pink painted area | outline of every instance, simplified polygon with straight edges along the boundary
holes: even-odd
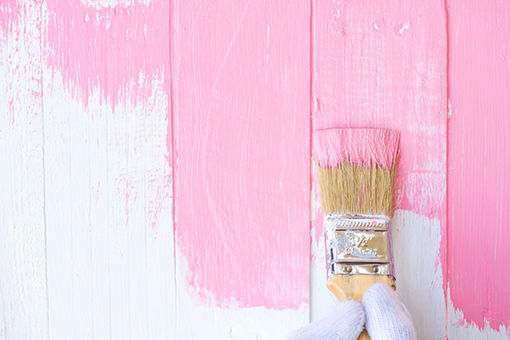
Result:
[[[510,324],[510,266],[510,249],[508,245],[510,238],[510,174],[510,74],[510,3],[506,1],[465,1],[447,0],[449,42],[448,68],[449,95],[451,106],[451,116],[448,122],[449,136],[448,145],[448,249],[449,284],[451,299],[455,308],[461,310],[467,323],[483,328],[487,325],[497,330],[504,325],[508,331]]]
[[[19,19],[20,12],[20,8],[19,4],[17,0],[2,0],[0,3],[0,29],[5,33],[9,33],[17,23]]]
[[[313,154],[320,167],[336,167],[341,165],[345,161],[360,166],[368,167],[377,166],[388,169],[392,167],[399,154],[399,147],[400,135],[399,131],[380,129],[328,129],[313,132]]]
[[[97,90],[107,105],[111,105],[115,112],[124,113],[126,105],[146,105],[150,110],[146,114],[146,120],[150,121],[161,111],[166,112],[167,129],[166,148],[167,169],[151,170],[147,176],[149,180],[150,199],[147,203],[147,216],[152,226],[156,228],[159,215],[167,204],[167,200],[172,191],[172,180],[171,176],[172,160],[170,100],[170,4],[165,0],[141,1],[137,0],[127,5],[119,4],[113,7],[88,6],[81,1],[63,0],[46,0],[48,20],[44,33],[45,61],[50,69],[60,72],[70,91],[87,107],[89,102],[89,96]],[[153,99],[159,96],[167,99],[156,105]],[[136,196],[137,192],[127,191],[126,200],[132,195]],[[115,110],[117,104],[123,105],[121,110]],[[94,109],[90,109],[91,118],[94,119]]]
[[[446,271],[446,125],[447,116],[446,69],[447,53],[445,3],[439,0],[429,1],[414,0],[402,3],[398,1],[348,2],[336,2],[314,1],[312,103],[313,130],[336,128],[381,128],[401,131],[400,149],[401,155],[397,172],[396,195],[396,209],[408,210],[433,219],[439,219],[442,228],[440,258]],[[313,223],[316,230],[321,230],[322,218],[318,216]],[[446,275],[443,275],[444,283],[446,287]]]
[[[401,131],[401,155],[398,172],[397,187],[398,200],[396,208],[408,210],[427,216],[446,219],[445,200],[446,154],[446,40],[444,4],[440,1],[431,1],[424,5],[422,1],[416,0],[403,5],[394,1],[380,1],[368,5],[349,3],[349,5],[317,2],[314,41],[313,126],[314,130],[333,128],[383,128]]]
[[[169,51],[169,3],[165,0],[152,0],[146,5],[137,0],[132,5],[121,5],[96,9],[86,5],[82,1],[64,0],[48,0],[46,3],[48,11],[48,20],[45,37],[47,46],[46,61],[49,66],[61,72],[65,81],[83,102],[87,106],[89,95],[98,88],[106,100],[114,106],[120,101],[127,100],[134,103],[149,96],[153,92],[152,81],[155,79],[164,81],[164,88],[168,91],[170,82]]]
[[[234,308],[260,306],[280,310],[290,308],[296,309],[308,303],[309,292],[310,240],[310,118],[309,114],[310,80],[310,33],[309,26],[310,10],[308,1],[276,2],[270,0],[225,2],[220,0],[201,3],[178,1],[174,25],[176,29],[175,86],[175,215],[178,252],[186,266],[184,273],[190,294],[198,298],[201,304]]]

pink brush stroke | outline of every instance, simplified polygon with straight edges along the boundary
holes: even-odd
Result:
[[[164,171],[156,170],[163,178],[152,178],[148,189],[156,193],[156,197],[148,202],[147,212],[153,228],[157,226],[158,216],[163,209],[167,198],[171,193],[172,141],[171,137],[170,90],[169,3],[164,0],[153,0],[146,5],[138,1],[128,5],[117,5],[113,7],[93,8],[79,1],[67,0],[47,0],[46,4],[49,16],[45,34],[46,51],[45,60],[49,68],[61,73],[64,81],[71,91],[83,104],[87,109],[90,95],[96,90],[100,91],[102,100],[115,109],[117,104],[127,102],[133,105],[142,102],[147,102],[156,90],[153,86],[154,81],[162,81],[164,94],[168,99],[167,108],[153,108],[159,110],[163,109],[167,111],[167,136],[166,141],[168,169]],[[123,113],[114,109],[114,113]]]
[[[46,58],[47,65],[61,72],[66,83],[76,89],[78,97],[87,105],[89,96],[96,88],[100,89],[105,100],[114,107],[120,100],[127,100],[134,103],[149,96],[153,91],[151,79],[163,79],[165,89],[169,90],[170,83],[168,22],[169,18],[169,3],[163,0],[151,1],[147,6],[137,1],[132,5],[121,5],[97,9],[87,6],[80,1],[62,0],[48,0],[47,5],[49,13],[47,28],[46,43],[50,46]]]
[[[454,307],[463,312],[466,324],[474,324],[483,330],[487,325],[498,331],[502,325],[510,331],[510,249],[508,245],[510,239],[510,133],[510,1],[495,1],[489,2],[448,0],[449,64],[449,96],[451,103],[451,115],[449,119],[448,162],[448,259],[450,296]]]
[[[19,4],[17,0],[2,0],[0,4],[0,29],[6,34],[12,32],[12,29],[17,26],[20,14],[20,8]]]
[[[309,21],[309,1],[277,2],[270,0],[258,1],[212,1],[199,5],[192,2],[180,2],[176,15],[179,19],[177,28],[179,72],[176,76],[176,149],[178,157],[175,175],[175,210],[177,242],[180,254],[187,263],[185,274],[188,291],[202,304],[227,308],[264,307],[277,310],[302,308],[308,303],[310,254],[309,220],[310,160],[309,75],[309,27],[301,23]]]
[[[355,165],[367,167],[378,166],[386,169],[390,169],[397,159],[399,154],[399,150],[400,132],[394,130],[376,129],[327,129],[313,132],[313,154],[320,167],[339,167],[345,161]]]
[[[334,128],[381,128],[401,131],[400,158],[397,172],[396,195],[396,209],[406,210],[433,219],[439,219],[441,226],[441,239],[440,256],[443,272],[443,286],[447,287],[446,262],[446,118],[447,111],[446,82],[446,31],[445,4],[440,1],[423,1],[413,0],[401,5],[394,1],[375,2],[368,6],[361,2],[339,3],[316,1],[314,22],[313,109],[313,129],[318,130]],[[317,216],[314,225],[316,230],[321,230],[322,218]]]

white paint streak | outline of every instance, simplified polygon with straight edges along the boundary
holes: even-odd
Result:
[[[147,98],[133,106],[128,99],[113,109],[102,100],[99,88],[92,90],[86,110],[66,89],[61,74],[51,69],[44,69],[45,78],[53,81],[45,83],[45,94],[44,98],[46,138],[45,156],[47,201],[46,206],[48,245],[48,285],[50,304],[50,326],[53,338],[78,339],[105,338],[126,339],[131,338],[142,339],[175,338],[175,287],[173,261],[173,234],[171,204],[171,191],[162,196],[169,184],[170,169],[166,157],[168,153],[166,144],[168,99],[161,79],[152,82],[153,93]]]
[[[400,35],[406,30],[410,28],[410,23],[404,23],[396,27],[396,30],[398,30],[398,34]]]
[[[117,6],[122,6],[126,7],[133,6],[135,2],[135,0],[81,0],[82,3],[96,10],[99,10],[107,8],[113,8]]]
[[[432,219],[404,210],[397,210],[392,220],[392,231],[393,253],[397,290],[402,301],[412,315],[419,339],[441,339],[445,338],[446,322],[446,310],[444,300],[443,280],[441,264],[439,256],[441,237],[441,226],[438,219]]]
[[[20,11],[24,13],[8,33],[0,29],[0,339],[48,339],[48,309],[46,284],[45,249],[43,144],[44,132],[42,121],[41,82],[41,70],[40,66],[41,50],[40,38],[41,30],[40,4],[32,1],[19,1]]]

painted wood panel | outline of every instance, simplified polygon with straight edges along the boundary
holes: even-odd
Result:
[[[2,229],[2,298],[0,338],[10,339],[175,338],[175,304],[175,296],[171,167],[169,92],[170,72],[169,43],[169,7],[166,1],[116,3],[105,2],[49,1],[42,2],[9,1],[1,4],[1,61],[2,175]]]
[[[266,0],[227,1],[103,0],[5,0],[0,2],[0,335],[0,339],[280,339],[292,329],[328,314],[337,303],[325,286],[325,267],[321,212],[310,162],[310,131],[331,127],[382,127],[402,130],[402,154],[393,227],[394,252],[398,289],[415,322],[421,339],[509,339],[508,291],[510,275],[503,271],[510,257],[504,243],[510,238],[505,222],[508,217],[508,146],[510,75],[510,7],[506,1],[357,1],[296,1],[284,4]],[[448,150],[448,194],[446,184],[447,146]],[[447,87],[451,106],[447,113]]]
[[[283,338],[287,332],[308,321],[310,243],[309,238],[310,177],[309,58],[310,54],[309,3],[301,0],[290,3],[260,0],[248,1],[176,2],[172,41],[176,42],[173,61],[175,176],[175,221],[178,261],[178,310],[183,322],[178,324],[178,337],[184,339],[227,339]],[[193,322],[199,316],[200,324]]]
[[[510,335],[510,274],[504,268],[510,267],[510,251],[508,247],[510,232],[508,225],[510,218],[510,178],[508,172],[510,164],[510,138],[508,133],[510,129],[510,3],[506,1],[447,1],[449,36],[449,66],[448,75],[450,104],[448,155],[449,164],[448,189],[448,205],[449,333],[450,339],[508,339]]]
[[[48,291],[50,311],[49,326],[52,339],[82,338],[142,339],[174,337],[175,327],[175,296],[171,170],[171,150],[166,142],[171,139],[169,96],[170,69],[169,38],[170,9],[166,1],[120,3],[113,6],[108,2],[48,1],[44,3],[45,28],[43,37],[44,55],[44,122],[46,130],[45,149],[46,216]]]
[[[42,95],[41,40],[42,25],[40,4],[32,1],[9,1],[0,3],[0,339],[48,339],[48,313],[46,265],[45,258],[45,224],[44,157],[44,129],[42,115]]]
[[[420,339],[440,339],[446,336],[446,309],[445,305],[443,267],[446,221],[446,128],[447,110],[446,87],[446,23],[444,3],[440,1],[359,1],[355,2],[335,1],[313,1],[312,84],[312,112],[313,130],[342,127],[367,127],[396,129],[402,132],[401,153],[397,177],[396,210],[392,225],[395,271],[399,294],[411,313]],[[329,312],[335,302],[322,303],[336,298],[326,292],[321,208],[317,200],[314,209],[314,244],[316,248],[313,276],[314,285],[312,293],[312,318],[319,318]]]

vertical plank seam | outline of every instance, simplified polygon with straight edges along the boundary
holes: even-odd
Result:
[[[90,306],[92,312],[94,309],[94,278],[92,273],[92,269],[94,265],[93,257],[93,253],[92,226],[92,216],[91,212],[92,202],[92,197],[89,196],[88,222],[89,228],[89,242],[88,240],[89,248],[89,253],[91,266],[90,285],[90,295],[91,297]],[[91,179],[91,172],[92,167],[91,160],[91,146],[92,142],[91,135],[91,115],[87,113],[87,122],[88,152],[88,186],[89,190],[92,186]],[[92,315],[91,320],[91,333],[93,337],[95,333],[94,328],[94,318]]]
[[[448,187],[449,159],[448,155],[449,131],[449,126],[448,107],[447,107],[446,130],[446,151],[445,164],[446,168],[445,183],[446,189],[445,196],[446,194],[445,203],[445,226],[444,224],[445,231],[444,235],[445,239],[445,253],[444,274],[447,278],[443,281],[447,284],[443,287],[445,295],[446,325],[446,334],[445,338],[448,339],[450,326],[450,308],[448,300],[449,274],[449,270],[448,231]],[[447,105],[450,97],[449,76],[449,70],[450,66],[448,61],[450,52],[449,47],[449,25],[448,0],[444,0],[444,16],[446,35],[445,33],[446,41],[446,89]]]
[[[106,216],[107,228],[110,229],[110,214],[109,179],[109,128],[108,119],[109,115],[108,113],[108,109],[105,109],[105,116],[106,148],[106,212],[107,210]],[[108,324],[109,330],[109,339],[112,340],[112,315],[111,288],[111,278],[110,257],[111,253],[110,242],[110,232],[108,232],[106,236],[107,240],[108,258],[108,294],[109,320]],[[113,114],[113,107],[112,112]]]
[[[44,33],[43,26],[43,5],[42,1],[39,5],[40,25],[40,61],[40,78],[41,80],[40,84],[41,98],[41,122],[42,144],[41,148],[42,158],[43,203],[42,201],[43,214],[44,236],[45,270],[45,280],[46,302],[46,312],[47,332],[46,330],[47,339],[51,339],[50,316],[49,290],[48,269],[48,243],[46,206],[47,197],[46,190],[46,169],[45,146],[45,142],[44,105],[44,78],[43,74],[44,60],[44,41],[43,37]]]
[[[144,251],[145,259],[145,297],[146,301],[149,301],[148,291],[149,292],[148,278],[150,270],[148,264],[148,251],[147,232],[148,228],[147,217],[148,212],[147,207],[147,168],[146,164],[147,158],[147,135],[147,121],[149,101],[146,96],[143,100],[144,100],[143,139],[142,139],[144,147],[143,167],[143,171],[144,205],[143,211],[144,227],[144,243],[145,247]],[[150,339],[149,336],[149,327],[150,307],[150,303],[147,303],[145,312],[146,314],[146,328],[145,332],[146,336],[146,339]]]
[[[170,133],[171,145],[171,163],[170,176],[172,192],[171,193],[172,220],[173,262],[174,295],[175,298],[174,311],[174,320],[169,320],[174,322],[175,327],[173,327],[175,337],[178,333],[177,328],[178,323],[176,319],[178,314],[178,305],[177,301],[178,297],[177,286],[177,251],[176,232],[177,228],[176,223],[176,210],[175,197],[176,193],[175,188],[175,177],[177,170],[175,136],[175,92],[174,84],[176,76],[173,71],[174,62],[173,57],[173,49],[172,38],[174,33],[173,26],[174,16],[177,11],[175,9],[177,0],[171,0],[169,3],[169,52],[169,82],[170,86],[169,93],[169,102],[167,106],[169,120],[168,124],[170,129],[167,128],[167,134]]]
[[[135,113],[131,106],[129,106],[129,94],[126,94],[124,98],[124,103],[126,118],[124,121],[124,135],[126,143],[125,152],[125,206],[126,240],[127,283],[127,308],[128,338],[132,340],[132,329],[130,320],[131,318],[131,292],[130,247],[130,234],[132,231],[129,225],[129,191],[130,193],[129,183],[130,179],[128,175],[130,170],[129,167],[130,142],[129,137],[129,126],[130,120]]]
[[[313,267],[312,269],[313,249],[312,245],[313,239],[311,236],[313,225],[313,221],[312,217],[313,211],[313,201],[312,197],[313,193],[313,176],[312,147],[313,121],[314,83],[314,0],[310,0],[310,42],[309,46],[310,50],[309,59],[309,70],[310,74],[309,77],[310,81],[309,113],[309,125],[310,123],[309,132],[309,167],[310,171],[309,180],[309,205],[310,209],[309,220],[310,255],[309,272],[309,303],[308,322],[310,322],[312,318],[312,302],[310,298],[312,295],[312,285]]]

